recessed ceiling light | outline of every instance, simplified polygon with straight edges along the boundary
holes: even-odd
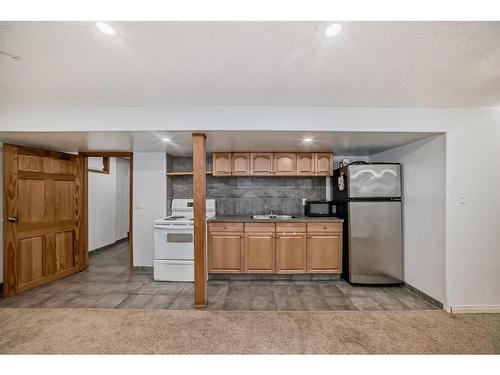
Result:
[[[326,30],[325,34],[330,37],[333,36],[337,35],[340,31],[342,27],[340,24],[334,23],[335,24],[331,24]]]
[[[162,138],[162,141],[166,142],[170,142],[171,140],[171,138]]]
[[[306,138],[302,141],[307,142],[311,142],[314,140],[311,138]]]
[[[113,28],[108,24],[104,22],[100,21],[96,22],[96,27],[102,32],[108,35],[112,35],[116,33],[115,32]]]

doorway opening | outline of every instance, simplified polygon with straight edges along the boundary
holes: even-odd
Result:
[[[131,269],[133,265],[132,220],[132,196],[133,154],[128,152],[87,152],[81,153],[85,159],[85,205],[87,212],[85,225],[87,229],[87,249],[89,253],[90,267],[98,269],[120,272],[126,268]]]

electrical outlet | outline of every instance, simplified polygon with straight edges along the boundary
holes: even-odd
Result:
[[[466,204],[468,203],[468,199],[467,194],[466,192],[460,192],[459,197],[459,204]]]
[[[305,206],[307,201],[307,199],[302,199],[302,205]]]

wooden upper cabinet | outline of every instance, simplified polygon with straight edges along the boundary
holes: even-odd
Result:
[[[303,176],[311,176],[315,174],[315,154],[311,153],[296,153],[296,175]]]
[[[326,176],[332,176],[333,174],[333,162],[332,153],[316,153],[315,156],[315,175]]]
[[[231,175],[231,153],[213,153],[213,175],[216,176],[226,176]]]
[[[228,176],[232,175],[241,176],[304,176],[333,176],[333,153],[227,153],[213,152],[213,176]]]
[[[232,175],[249,175],[250,173],[250,154],[248,153],[232,153],[232,160],[231,171]]]
[[[274,167],[273,174],[278,175],[296,175],[296,153],[274,153],[273,157],[274,161]]]
[[[250,167],[250,174],[256,176],[268,176],[273,174],[273,153],[251,153],[250,156],[251,160]]]

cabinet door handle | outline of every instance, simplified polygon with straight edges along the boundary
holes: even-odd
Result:
[[[276,238],[280,238],[279,234],[278,236],[277,234]]]
[[[322,228],[326,230],[327,228],[327,226],[322,226],[324,227]]]
[[[9,218],[8,216],[8,222],[12,222],[14,223],[18,221],[17,219],[18,218],[14,216],[10,216]]]
[[[244,234],[240,234],[240,237],[243,238],[244,236]]]
[[[311,238],[311,234],[308,234],[308,238]]]

